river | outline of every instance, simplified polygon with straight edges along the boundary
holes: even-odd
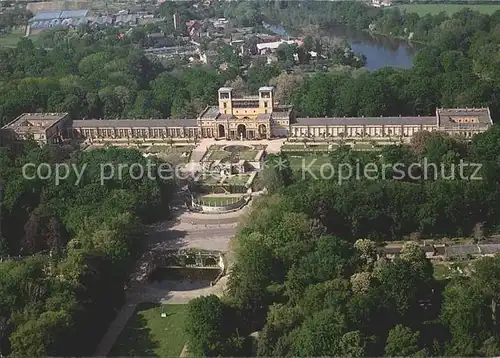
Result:
[[[413,65],[413,58],[417,51],[418,46],[405,41],[391,38],[385,36],[373,35],[364,31],[348,28],[344,26],[337,26],[321,31],[321,36],[335,37],[345,39],[349,44],[355,53],[362,54],[366,56],[367,61],[365,67],[369,70],[375,70],[386,67],[403,68],[411,68]],[[282,26],[266,25],[264,26],[269,30],[281,36],[286,36],[287,32]]]

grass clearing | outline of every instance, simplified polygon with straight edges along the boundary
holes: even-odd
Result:
[[[10,33],[8,34],[4,34],[0,35],[0,46],[5,47],[15,47],[19,41],[20,41],[23,36],[24,35],[14,33]]]
[[[487,4],[479,4],[475,5],[465,4],[406,4],[402,5],[397,5],[397,7],[408,12],[416,13],[420,16],[424,16],[428,14],[435,15],[444,12],[450,15],[460,11],[465,8],[469,8],[474,11],[477,11],[484,14],[491,14],[500,9],[500,5],[494,4],[491,5]]]
[[[0,33],[0,47],[15,47],[20,40],[24,37],[25,37],[25,30],[23,29],[17,28],[8,33]],[[39,36],[37,35],[32,35],[28,37],[28,38],[33,41],[33,42],[37,47],[37,41],[39,41]]]
[[[144,303],[138,305],[135,313],[130,319],[110,352],[110,356],[147,356],[170,357],[179,357],[180,354],[187,340],[186,334],[184,330],[184,325],[187,318],[187,305],[163,305],[163,312],[166,313],[166,318],[161,318],[162,308],[162,304]]]

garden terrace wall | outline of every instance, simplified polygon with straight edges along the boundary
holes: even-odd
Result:
[[[201,210],[203,213],[212,214],[224,213],[234,211],[241,209],[245,205],[246,205],[251,198],[250,196],[246,197],[243,197],[236,202],[231,204],[218,206],[210,206],[197,204],[193,199],[192,206],[194,209]]]

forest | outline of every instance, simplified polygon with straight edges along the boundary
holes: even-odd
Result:
[[[101,184],[100,163],[146,164],[140,152],[132,149],[101,149],[83,152],[57,147],[39,148],[37,144],[28,142],[21,153],[0,147],[0,177],[3,181],[4,195],[1,208],[2,236],[0,240],[0,352],[7,356],[72,356],[91,355],[117,310],[123,303],[125,284],[145,243],[145,224],[168,217],[173,183],[150,179],[132,180],[130,173]],[[78,184],[75,172],[58,186],[53,180],[44,180],[37,177],[32,180],[24,179],[22,168],[25,163],[48,163],[53,171],[61,161],[84,169],[82,179]],[[42,179],[48,173],[42,172]]]

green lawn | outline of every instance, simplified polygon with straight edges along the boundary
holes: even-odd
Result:
[[[327,151],[329,148],[329,144],[308,144],[307,147],[312,150],[325,151]]]
[[[372,144],[366,143],[357,143],[353,145],[352,149],[355,150],[379,150],[381,149],[376,147],[374,148]]]
[[[210,151],[214,151],[223,150],[222,148],[226,147],[223,145],[212,145],[207,149]]]
[[[291,169],[295,171],[299,171],[302,169],[306,170],[314,160],[314,164],[310,167],[312,171],[318,170],[323,165],[331,162],[330,157],[326,156],[318,156],[307,153],[302,157],[293,157],[289,158],[290,164]]]
[[[0,46],[11,47],[15,47],[20,40],[24,37],[25,33],[25,31],[20,29],[16,29],[11,32],[7,33],[1,33],[0,36]],[[28,37],[31,39],[36,46],[39,38],[38,35],[33,35]]]
[[[293,144],[291,143],[286,143],[282,145],[281,149],[283,152],[290,151],[295,152],[293,151],[299,152],[308,151],[312,152],[316,151],[321,152],[325,152],[329,151],[330,145],[332,148],[332,150],[335,150],[338,145],[335,143],[306,143],[306,147],[304,149],[304,144],[299,142]]]
[[[250,177],[250,174],[238,174],[240,175],[236,175],[225,178],[224,183],[225,184],[242,185],[246,184],[246,183]]]
[[[208,156],[206,157],[210,160],[213,161],[218,160],[222,160],[228,157],[230,153],[226,151],[220,150],[216,150],[218,151],[210,151]]]
[[[227,151],[223,150],[218,150],[216,151],[210,151],[208,155],[207,156],[208,160],[214,161],[217,160],[223,160],[229,158],[231,155],[231,153]],[[242,151],[238,153],[240,159],[242,160],[253,161],[256,156],[258,152],[258,151],[253,150],[250,150],[246,151]]]
[[[240,152],[239,155],[240,159],[241,159],[245,160],[250,161],[254,160],[256,156],[258,153],[258,151],[250,150],[252,151],[248,151]]]
[[[202,186],[203,184],[207,185],[214,185],[219,183],[221,179],[221,178],[217,176],[212,176],[208,175],[201,178],[200,178],[199,182]]]
[[[397,5],[400,9],[416,13],[420,16],[424,16],[427,14],[435,15],[441,12],[445,12],[450,15],[459,11],[465,8],[469,8],[476,11],[486,14],[491,14],[496,11],[500,9],[500,5],[494,4],[490,5],[486,4],[471,5],[467,4],[405,4],[403,5]]]
[[[180,354],[187,340],[184,326],[187,316],[187,305],[163,305],[163,309],[168,317],[161,318],[162,309],[160,304],[147,303],[138,305],[136,312],[130,319],[111,351],[110,356],[140,356],[173,357],[179,357]]]
[[[192,145],[171,146],[167,145],[154,145],[147,147],[151,150],[155,150],[160,152],[169,153],[179,153],[192,151],[195,147]]]
[[[434,278],[437,280],[444,280],[448,278],[452,273],[452,271],[444,264],[435,264],[433,265],[434,271]]]
[[[20,40],[23,36],[23,34],[15,33],[10,33],[8,34],[4,34],[0,35],[0,46],[7,47],[15,47],[16,45]]]
[[[175,165],[182,163],[186,163],[189,159],[189,154],[187,156],[183,156],[184,153],[190,153],[193,149],[195,147],[191,145],[179,146],[174,146],[155,145],[151,146],[147,146],[139,149],[142,153],[153,153],[165,161]]]

